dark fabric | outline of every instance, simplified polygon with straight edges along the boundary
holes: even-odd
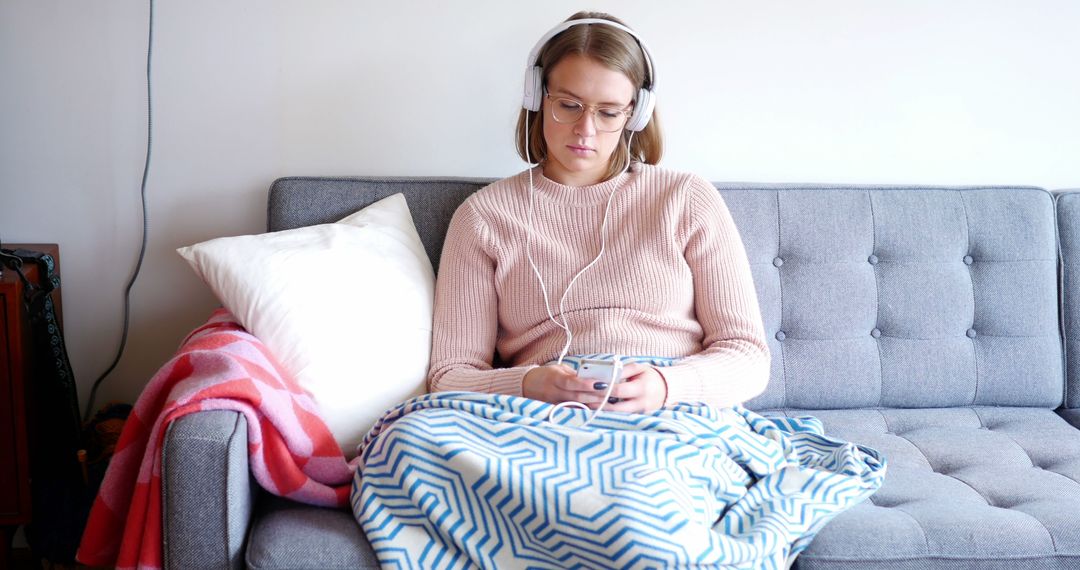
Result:
[[[18,273],[24,284],[24,304],[29,320],[32,359],[25,364],[32,382],[26,387],[30,410],[27,427],[31,443],[29,451],[32,519],[26,527],[27,542],[36,558],[56,563],[72,563],[96,489],[83,474],[78,458],[82,435],[75,380],[67,354],[62,328],[56,314],[52,293],[61,285],[54,258],[46,252],[3,249],[0,258],[6,267]],[[37,265],[39,279],[35,282],[28,281],[21,267],[30,264]]]

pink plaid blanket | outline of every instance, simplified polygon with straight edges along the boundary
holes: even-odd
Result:
[[[78,561],[91,566],[115,566],[119,568],[162,568],[161,487],[161,449],[169,423],[187,414],[204,410],[235,410],[245,415],[248,427],[248,450],[251,469],[258,483],[272,493],[306,503],[324,506],[346,506],[357,461],[347,463],[328,428],[318,415],[314,402],[280,367],[264,345],[246,330],[225,309],[220,309],[186,338],[175,356],[161,368],[144,389],[126,423],[88,521],[77,556]]]

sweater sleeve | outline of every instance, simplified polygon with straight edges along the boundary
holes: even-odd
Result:
[[[713,185],[695,176],[689,183],[686,210],[686,244],[684,255],[693,277],[695,314],[703,331],[702,352],[685,358],[674,365],[659,369],[668,385],[667,404],[701,401],[717,407],[726,407],[741,403],[761,393],[768,382],[770,370],[770,354],[765,340],[763,323],[744,244],[726,205]]]
[[[427,386],[431,392],[460,390],[515,395],[521,395],[522,378],[533,366],[494,369],[492,365],[498,331],[498,296],[495,283],[496,249],[490,232],[470,199],[466,200],[457,210],[451,220],[444,243],[436,284],[431,355]]]

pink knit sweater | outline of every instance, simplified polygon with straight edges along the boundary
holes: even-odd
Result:
[[[769,355],[746,252],[728,209],[714,187],[704,179],[647,165],[635,165],[631,172],[586,188],[565,186],[545,178],[539,168],[533,171],[535,195],[532,255],[546,285],[553,312],[558,319],[558,303],[572,277],[595,257],[601,247],[599,231],[609,195],[616,192],[608,219],[605,254],[575,284],[565,301],[566,320],[574,336],[568,354],[603,353],[644,356],[685,357],[675,365],[661,369],[669,390],[666,404],[700,401],[719,407],[740,403],[762,392],[769,377]],[[454,214],[447,233],[436,285],[434,329],[429,382],[430,391],[460,390],[520,395],[523,377],[531,368],[557,358],[565,343],[565,333],[548,318],[539,284],[525,254],[528,225],[528,171],[483,188],[465,201]],[[507,368],[492,368],[495,350]]]

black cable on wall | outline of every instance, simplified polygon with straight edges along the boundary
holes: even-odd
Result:
[[[148,36],[147,43],[146,72],[147,110],[147,140],[144,167],[141,184],[142,232],[141,242],[137,262],[131,277],[126,286],[124,297],[123,324],[120,344],[115,358],[105,371],[99,376],[92,386],[83,417],[90,418],[92,412],[97,390],[104,380],[116,367],[124,351],[128,335],[130,319],[130,293],[139,274],[144,260],[147,245],[149,225],[146,192],[147,181],[151,160],[153,124],[152,97],[152,56],[154,20],[154,0],[149,0]]]

